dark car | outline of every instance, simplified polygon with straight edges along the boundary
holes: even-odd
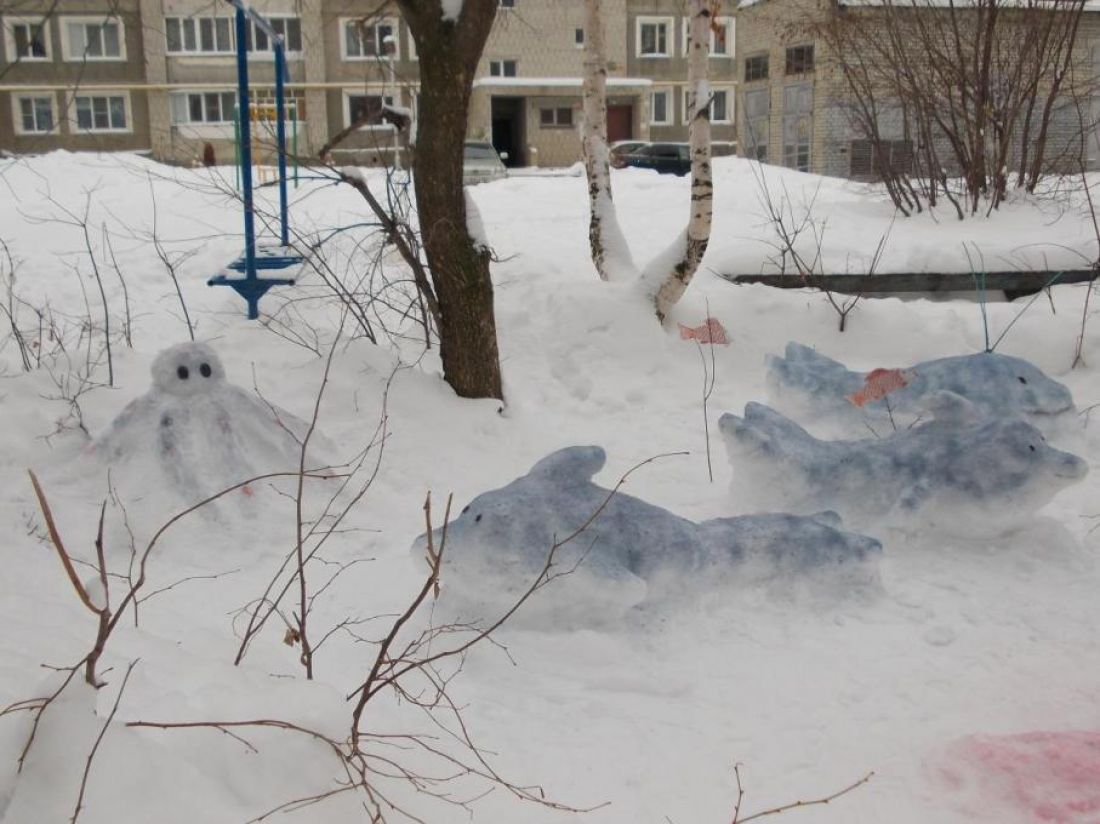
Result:
[[[687,175],[690,171],[691,165],[689,143],[653,143],[642,147],[622,158],[623,166],[650,169],[663,174]]]
[[[613,143],[610,147],[610,153],[609,157],[610,165],[615,168],[622,168],[626,165],[623,159],[626,155],[633,153],[645,146],[649,145],[649,141],[631,140],[624,140]]]

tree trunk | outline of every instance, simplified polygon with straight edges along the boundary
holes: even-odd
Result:
[[[498,0],[465,0],[458,20],[445,20],[440,0],[397,0],[415,40],[420,66],[420,116],[414,173],[417,206],[424,247],[439,306],[440,349],[445,379],[460,397],[503,399],[488,252],[474,242],[467,229],[466,204],[462,181],[463,152],[472,86],[479,60],[495,16]]]
[[[688,106],[691,113],[689,136],[691,163],[691,195],[689,221],[684,233],[665,254],[661,255],[648,267],[643,279],[647,289],[651,288],[658,318],[663,322],[674,304],[679,301],[697,270],[709,243],[713,211],[713,183],[711,163],[710,128],[711,94],[708,79],[709,45],[712,20],[711,5],[707,0],[690,0],[691,15],[688,72]],[[672,262],[671,271],[666,267]]]
[[[592,259],[601,280],[627,280],[637,277],[637,272],[619,223],[613,202],[610,177],[608,140],[607,136],[606,67],[604,29],[599,0],[586,0],[586,33],[583,92],[584,116],[582,141],[590,204],[590,218],[589,235]]]

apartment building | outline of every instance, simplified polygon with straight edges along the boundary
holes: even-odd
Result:
[[[736,31],[741,111],[737,126],[740,153],[764,162],[831,176],[870,179],[877,177],[871,143],[852,120],[858,103],[827,43],[813,34],[818,25],[840,16],[860,15],[873,24],[887,0],[742,0],[738,10]],[[1083,133],[1077,110],[1064,99],[1056,102],[1048,139],[1048,157],[1065,161],[1064,169],[1053,163],[1052,170],[1076,172],[1083,153],[1090,169],[1100,165],[1100,44],[1100,6],[1087,2],[1076,33],[1075,51],[1071,63],[1075,79],[1065,87],[1091,91],[1091,133]],[[876,124],[884,145],[903,169],[922,145],[915,129],[889,100],[880,100],[880,115]],[[939,14],[933,0],[921,0],[912,8],[915,14]],[[954,5],[960,15],[966,15],[966,3]],[[938,157],[950,158],[951,152],[945,148]]]
[[[159,159],[192,164],[212,155],[227,163],[235,150],[236,36],[232,6],[219,0],[30,0],[19,3],[19,15],[0,12],[0,150],[20,153],[53,150],[146,150]],[[256,0],[253,4],[285,38],[289,78],[287,86],[289,133],[299,156],[316,156],[324,147],[337,162],[389,163],[408,151],[416,125],[392,123],[385,110],[405,111],[415,121],[419,86],[416,47],[394,4],[374,0]],[[512,165],[563,166],[580,160],[579,129],[585,34],[583,0],[499,0],[500,8],[480,64],[470,107],[470,139],[491,140]],[[686,140],[687,20],[682,0],[604,0],[608,75],[610,139]],[[711,41],[714,141],[729,145],[736,139],[735,0],[725,0]],[[246,31],[254,118],[253,141],[262,159],[273,124],[274,72],[271,42],[251,25]]]

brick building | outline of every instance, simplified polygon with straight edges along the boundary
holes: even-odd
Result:
[[[234,150],[235,36],[232,6],[218,0],[20,0],[19,15],[0,13],[0,149],[18,153],[63,148],[75,150],[146,150],[159,159],[190,163],[212,150],[220,162],[228,162]],[[288,62],[288,117],[299,155],[313,156],[335,136],[345,133],[331,151],[337,161],[387,163],[407,148],[408,132],[398,132],[381,116],[384,105],[416,113],[419,85],[415,44],[392,3],[374,0],[257,0],[253,4],[285,37]],[[468,131],[471,138],[490,140],[516,165],[562,166],[580,160],[579,124],[585,31],[583,0],[502,0],[475,80]],[[609,81],[609,132],[611,139],[686,140],[685,108],[687,20],[681,0],[604,0]],[[712,36],[713,140],[729,144],[736,139],[737,66],[733,0],[721,0],[721,26]],[[250,26],[247,37],[257,145],[263,146],[264,129],[272,130],[273,62],[268,38]]]

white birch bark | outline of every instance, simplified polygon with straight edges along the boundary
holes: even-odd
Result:
[[[582,141],[590,204],[589,237],[593,262],[601,279],[607,281],[631,280],[639,276],[619,223],[612,196],[607,132],[606,55],[603,23],[599,0],[586,0],[585,51],[583,93],[584,111]]]
[[[688,105],[690,113],[689,134],[691,165],[691,196],[689,221],[686,229],[669,248],[648,265],[642,276],[643,287],[653,298],[658,318],[663,322],[674,304],[679,301],[697,270],[709,243],[713,210],[713,184],[711,164],[709,107],[711,98],[708,76],[709,48],[712,19],[712,4],[707,0],[690,0],[690,28],[688,74]]]

